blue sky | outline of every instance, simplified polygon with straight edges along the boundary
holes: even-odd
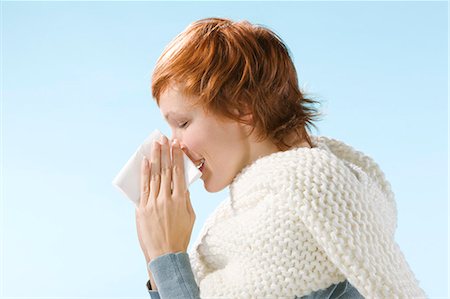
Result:
[[[397,200],[398,224],[396,239],[422,287],[431,298],[447,297],[448,275],[448,9],[446,2],[380,2],[2,2],[2,152],[1,228],[2,250],[0,295],[4,297],[31,297],[148,298],[145,287],[147,279],[146,265],[137,240],[133,205],[111,185],[112,179],[146,136],[156,127],[170,134],[150,93],[150,78],[155,62],[168,42],[191,22],[201,18],[217,16],[263,24],[280,35],[291,50],[302,90],[321,101],[325,117],[311,133],[339,139],[374,158],[390,181]],[[227,195],[227,189],[212,195],[204,190],[200,180],[191,187],[191,200],[197,215],[191,242],[195,240],[206,218]]]

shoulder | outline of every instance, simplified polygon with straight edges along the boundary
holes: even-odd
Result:
[[[332,183],[338,177],[351,175],[350,171],[343,162],[331,152],[321,148],[296,148],[285,151],[281,151],[259,158],[250,165],[245,167],[235,178],[229,187],[239,193],[247,192],[255,189],[268,188],[274,190],[279,190],[294,189],[303,186]]]

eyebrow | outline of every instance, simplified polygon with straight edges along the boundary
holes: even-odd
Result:
[[[173,116],[177,117],[181,117],[182,115],[180,113],[174,112],[168,112],[168,113],[164,115],[164,118],[167,120]]]

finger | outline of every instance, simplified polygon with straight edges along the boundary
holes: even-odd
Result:
[[[186,154],[186,157],[187,155],[189,159],[193,160],[190,155],[187,147],[182,143],[178,141],[181,149],[184,154]]]
[[[161,145],[158,142],[154,141],[152,148],[152,153],[150,171],[150,192],[149,201],[147,204],[153,201],[155,201],[159,193],[161,176],[160,161],[160,149]]]
[[[166,137],[164,135],[161,140],[162,141],[161,152],[161,186],[160,193],[165,195],[163,196],[170,196],[171,194],[172,170],[170,155],[170,146]]]
[[[174,190],[173,191],[174,197],[183,198],[184,193],[187,191],[187,188],[185,180],[184,166],[183,151],[181,150],[179,142],[176,140],[174,140],[172,152],[173,160],[172,174]]]
[[[142,206],[146,205],[148,200],[150,190],[149,179],[150,174],[148,162],[147,158],[144,156],[141,163],[141,187],[140,200],[139,204]]]

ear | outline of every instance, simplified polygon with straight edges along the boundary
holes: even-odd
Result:
[[[253,123],[253,117],[252,113],[247,113],[243,115],[242,114],[241,119],[245,121],[246,123],[251,124]]]
[[[244,122],[248,124],[252,124],[253,122],[253,116],[249,109],[245,109],[244,111],[240,111],[236,109],[234,109],[234,111],[235,115],[239,115],[239,118],[244,121]]]

